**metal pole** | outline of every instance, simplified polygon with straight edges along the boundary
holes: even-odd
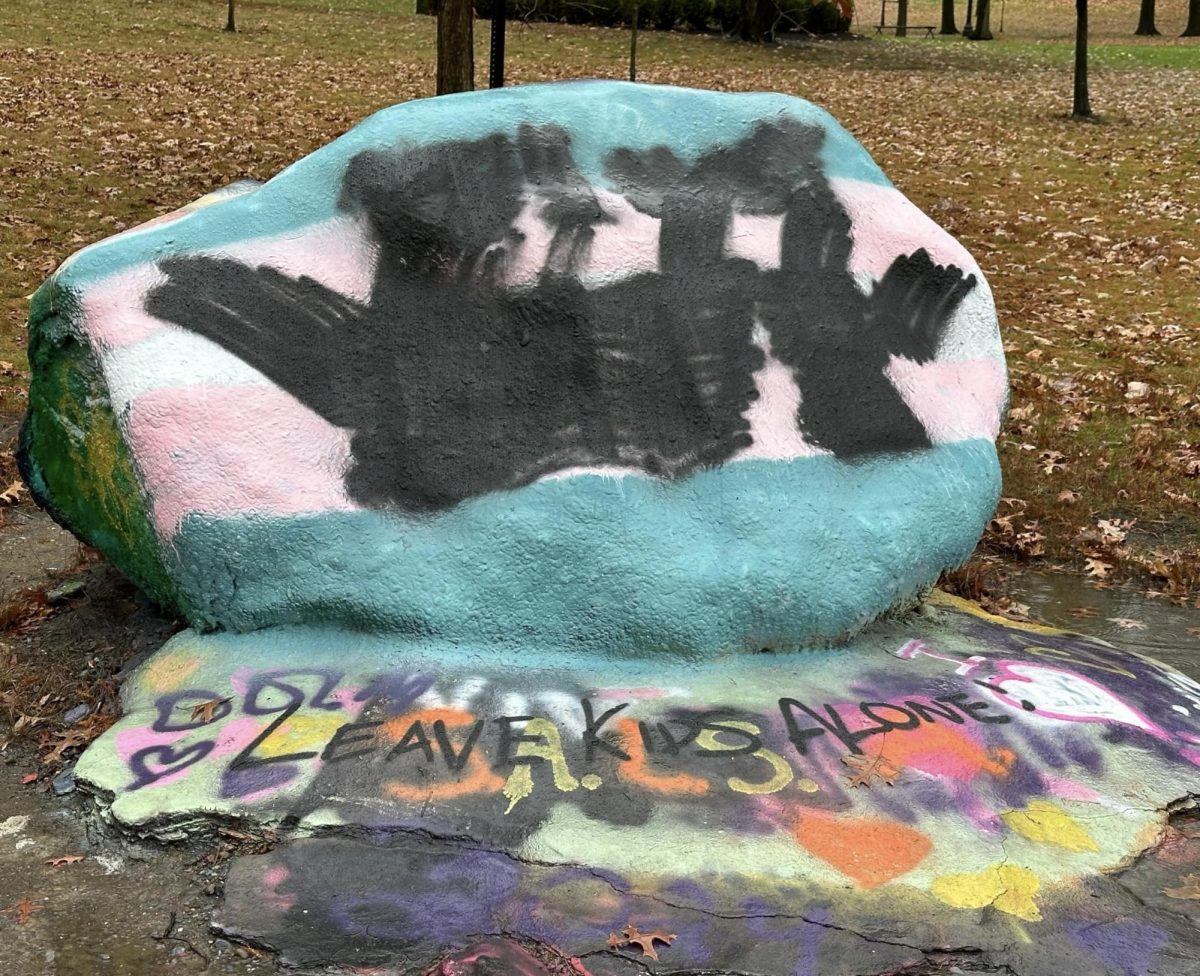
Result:
[[[506,27],[506,0],[492,0],[491,32],[490,37],[489,88],[503,88],[504,80],[505,33]]]
[[[967,5],[966,18],[963,30],[963,36],[969,36],[972,31],[973,0],[967,0]]]
[[[636,65],[638,30],[638,9],[640,4],[640,0],[633,0],[632,25],[629,71],[629,79],[632,83],[636,81]]]

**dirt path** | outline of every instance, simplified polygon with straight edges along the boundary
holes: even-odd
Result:
[[[0,771],[0,921],[5,973],[17,976],[142,976],[146,974],[195,972],[245,974],[274,972],[273,959],[238,955],[248,952],[209,935],[209,915],[222,890],[224,863],[218,850],[170,849],[138,845],[88,829],[87,802],[76,793],[58,798],[45,782],[22,786],[22,779],[37,766],[34,750],[16,745],[7,750]]]
[[[90,801],[72,788],[70,768],[82,745],[106,728],[117,715],[117,691],[121,672],[161,645],[178,625],[158,613],[131,585],[97,559],[28,500],[0,509],[0,958],[5,976],[125,976],[197,972],[243,974],[274,972],[273,959],[217,939],[209,933],[209,916],[222,891],[226,863],[235,848],[227,841],[174,849],[134,843],[107,832],[90,817]],[[0,445],[8,442],[13,430],[0,427]]]

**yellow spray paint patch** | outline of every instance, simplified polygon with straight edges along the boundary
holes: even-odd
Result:
[[[532,794],[534,787],[531,767],[527,765],[519,765],[514,767],[506,781],[502,791],[504,796],[508,798],[509,802],[504,812],[506,816],[516,805],[519,801]]]
[[[515,751],[517,757],[536,757],[550,763],[554,785],[559,791],[568,792],[578,789],[580,783],[571,773],[562,748],[561,735],[556,725],[546,719],[536,718],[526,722],[522,731],[523,741],[519,742]],[[509,813],[519,801],[530,795],[534,788],[531,764],[527,762],[516,765],[508,777],[502,792],[510,800],[504,814]]]
[[[1088,832],[1066,812],[1052,802],[1041,800],[1034,800],[1028,804],[1024,811],[1012,811],[1002,814],[1002,819],[1010,829],[1036,843],[1057,845],[1073,852],[1099,851],[1098,845]]]
[[[339,713],[301,714],[292,716],[258,746],[256,751],[258,755],[268,758],[323,747],[345,721],[345,717]]]
[[[158,654],[148,665],[145,672],[145,680],[151,689],[158,694],[174,690],[182,685],[200,666],[200,657],[194,654],[190,659],[184,654],[175,653],[166,655]]]
[[[731,790],[746,794],[770,794],[783,789],[792,781],[794,774],[789,764],[774,752],[765,748],[760,748],[750,754],[762,760],[771,768],[772,775],[763,782],[750,782],[737,777],[731,777],[726,781]],[[701,747],[711,752],[730,751],[739,749],[743,743],[725,743],[717,738],[717,734],[722,730],[718,728],[707,728],[699,733],[696,740]],[[754,724],[742,721],[722,720],[720,724],[756,737],[761,735],[761,729]]]
[[[1005,913],[1030,921],[1041,921],[1041,916],[1033,898],[1040,886],[1039,878],[1026,868],[1004,864],[996,864],[972,874],[943,875],[935,879],[931,887],[933,895],[953,908],[976,909],[991,906]]]
[[[990,613],[973,601],[967,600],[934,587],[927,598],[927,602],[933,605],[961,611],[983,620],[999,624],[1008,629],[1046,635],[1066,635],[1071,632],[1057,628],[1035,623],[1031,621],[1021,621]]]

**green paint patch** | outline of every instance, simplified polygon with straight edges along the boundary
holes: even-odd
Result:
[[[75,534],[110,558],[156,601],[173,608],[180,608],[182,596],[169,576],[147,510],[139,478],[110,405],[98,361],[69,325],[74,297],[50,283],[37,292],[31,317],[30,359],[35,368],[29,396],[29,410],[21,437],[22,471],[38,501]]]

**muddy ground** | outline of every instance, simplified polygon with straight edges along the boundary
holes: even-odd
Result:
[[[115,836],[94,820],[90,799],[73,788],[70,770],[80,749],[118,716],[117,690],[123,672],[160,646],[180,625],[156,611],[135,588],[55,524],[26,498],[0,510],[0,972],[5,976],[142,976],[159,973],[252,974],[274,972],[274,961],[264,953],[226,943],[209,932],[209,915],[221,895],[226,863],[237,847],[237,838],[218,838],[194,847],[165,848]],[[15,429],[0,426],[0,449],[10,446]]]

